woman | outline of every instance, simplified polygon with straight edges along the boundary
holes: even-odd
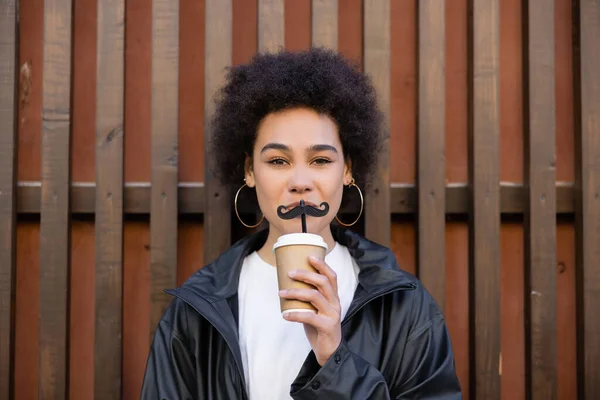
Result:
[[[367,77],[348,64],[340,55],[322,48],[296,53],[259,54],[248,64],[232,68],[219,98],[213,124],[212,152],[221,181],[241,185],[240,190],[253,190],[269,228],[241,240],[212,263],[198,271],[179,288],[167,292],[175,296],[157,328],[149,356],[141,397],[145,399],[410,399],[461,399],[461,391],[456,375],[451,344],[442,314],[435,302],[415,277],[399,269],[392,251],[333,223],[346,190],[361,191],[356,182],[365,185],[377,159],[381,121],[374,90]],[[330,249],[324,259],[309,259],[318,272],[292,271],[291,278],[312,284],[315,288],[278,291],[273,245],[280,235],[301,231],[299,220],[284,220],[277,215],[278,206],[295,207],[302,199],[309,205],[330,204],[330,213],[320,218],[307,216],[306,231],[320,235]],[[281,316],[280,298],[308,301],[317,309],[314,313],[291,312]]]

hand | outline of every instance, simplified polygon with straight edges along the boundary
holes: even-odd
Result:
[[[339,346],[342,340],[341,327],[341,307],[338,295],[337,278],[336,274],[325,262],[314,257],[309,257],[309,261],[319,273],[310,272],[302,270],[290,271],[289,275],[292,279],[308,283],[316,287],[316,289],[297,289],[283,290],[279,292],[281,298],[294,299],[310,302],[317,309],[317,313],[291,312],[284,315],[285,320],[303,323],[307,337],[315,354],[318,364],[323,366]]]

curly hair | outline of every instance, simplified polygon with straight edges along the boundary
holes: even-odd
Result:
[[[244,179],[244,163],[246,154],[252,154],[259,124],[264,117],[271,113],[291,108],[304,107],[310,108],[333,119],[337,125],[344,154],[352,163],[353,176],[356,181],[366,185],[375,166],[380,145],[380,133],[382,118],[377,102],[377,95],[368,77],[337,52],[321,48],[312,48],[301,52],[257,53],[249,63],[232,67],[228,70],[226,83],[217,95],[215,113],[212,119],[212,138],[210,145],[214,162],[214,174],[225,184],[238,184]]]

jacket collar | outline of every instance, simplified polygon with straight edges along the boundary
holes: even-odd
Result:
[[[345,228],[332,225],[331,227],[334,240],[347,248],[359,267],[359,273],[358,280],[360,285],[369,294],[379,293],[391,287],[402,286],[415,286],[416,278],[408,273],[399,269],[393,252],[388,248],[368,240]],[[181,289],[189,290],[210,302],[214,303],[231,298],[237,294],[240,274],[244,258],[248,255],[262,247],[268,237],[268,230],[265,229],[240,240],[214,261],[198,271],[193,275],[179,288],[168,292],[175,294]]]

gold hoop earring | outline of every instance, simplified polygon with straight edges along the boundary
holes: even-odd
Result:
[[[354,179],[352,179],[352,180],[348,186],[349,188],[353,186],[357,188],[361,201],[361,205],[359,214],[355,221],[349,224],[343,223],[342,220],[341,222],[337,216],[335,217],[338,223],[343,226],[348,227],[352,226],[358,222],[362,214],[364,205],[364,199],[362,193],[360,189],[356,184]]]
[[[241,224],[248,228],[255,228],[259,226],[263,221],[264,219],[264,214],[258,223],[254,225],[249,225],[243,222],[238,212],[237,204],[238,196],[242,189],[248,185],[245,182],[238,190],[236,193],[234,201],[234,207],[236,215]]]

